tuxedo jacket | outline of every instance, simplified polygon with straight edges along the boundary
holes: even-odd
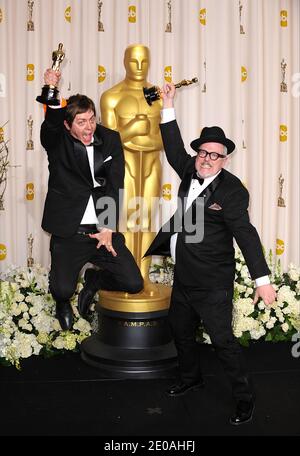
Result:
[[[235,239],[243,254],[250,273],[253,279],[269,274],[270,272],[265,260],[260,240],[256,230],[249,220],[248,210],[249,198],[248,192],[237,177],[222,168],[220,173],[211,183],[194,201],[186,213],[177,210],[170,220],[162,227],[147,251],[145,255],[170,255],[170,236],[177,232],[175,276],[183,284],[192,288],[207,289],[221,289],[232,287],[235,274],[235,267],[233,239]],[[184,199],[188,193],[193,172],[195,171],[195,158],[186,153],[176,120],[160,125],[164,147],[168,161],[182,180],[179,189],[178,198],[184,208]],[[203,223],[204,231],[202,240],[191,242],[191,227],[184,219],[191,220],[193,225]],[[204,207],[204,217],[196,218],[196,207],[201,203]]]
[[[116,213],[114,219],[109,218],[108,223],[109,228],[115,229],[118,221],[119,207],[119,190],[124,188],[125,163],[123,150],[119,133],[97,124],[94,136],[94,164],[96,180],[102,185],[94,188],[86,147],[78,140],[74,138],[64,126],[65,108],[57,109],[48,108],[46,114],[45,119],[41,127],[41,144],[47,151],[49,166],[49,173],[48,190],[45,202],[42,224],[44,230],[60,237],[66,238],[75,234],[83,216],[89,199],[92,194],[94,202],[98,205],[100,197],[111,197],[115,201]],[[102,209],[96,210],[97,216],[107,208],[103,207]]]

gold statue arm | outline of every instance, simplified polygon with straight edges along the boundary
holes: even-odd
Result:
[[[104,126],[119,131],[123,143],[127,150],[134,151],[138,150],[147,152],[150,151],[161,150],[162,146],[161,138],[159,132],[153,131],[155,125],[158,125],[160,119],[152,118],[144,114],[137,114],[132,118],[122,118],[116,111],[118,107],[117,101],[111,96],[107,96],[103,94],[100,100],[101,121]]]
[[[114,110],[114,106],[110,107],[109,105],[109,101],[110,100],[106,99],[105,95],[102,95],[100,99],[100,104],[101,120],[101,124],[108,128],[112,129],[113,130],[117,130],[117,118]]]
[[[135,138],[141,137],[144,139],[145,136],[149,135],[150,131],[150,122],[147,116],[143,114],[138,114],[128,122],[120,126],[120,132],[122,139],[124,143],[132,140]]]
[[[126,123],[122,122],[118,122],[118,119],[114,109],[106,106],[101,97],[100,107],[101,111],[101,121],[103,125],[109,128],[114,130],[118,130],[121,136],[123,144],[124,143],[131,140],[137,136],[148,135],[150,126],[148,125],[149,121],[147,117],[142,115],[140,117],[138,115]]]
[[[125,148],[130,151],[135,151],[137,150],[147,152],[157,151],[162,149],[162,142],[160,132],[158,126],[160,118],[150,117],[145,114],[138,114],[127,123],[119,127],[119,129]]]

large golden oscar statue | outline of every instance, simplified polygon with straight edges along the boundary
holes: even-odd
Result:
[[[99,324],[99,331],[83,341],[81,348],[81,357],[89,364],[99,368],[111,378],[131,378],[147,378],[160,377],[163,373],[172,371],[177,362],[177,355],[171,336],[167,320],[171,288],[161,284],[152,284],[149,279],[150,259],[142,259],[144,254],[155,236],[155,232],[151,232],[151,198],[160,197],[161,181],[161,170],[160,155],[162,144],[159,127],[161,102],[157,101],[150,107],[144,98],[143,88],[152,86],[146,81],[149,65],[149,49],[143,45],[131,45],[125,49],[124,61],[126,75],[124,80],[102,94],[100,104],[102,125],[120,132],[124,149],[126,165],[124,211],[135,198],[143,198],[148,209],[139,222],[140,227],[136,232],[136,223],[131,222],[133,212],[137,210],[136,203],[126,216],[123,230],[127,245],[133,254],[141,270],[144,280],[144,290],[136,294],[117,292],[100,291],[100,299],[96,308]]]
[[[169,307],[170,288],[165,286],[151,283],[149,279],[149,272],[151,257],[143,258],[143,255],[147,250],[156,234],[151,227],[151,214],[155,214],[157,208],[153,207],[154,201],[158,202],[161,192],[161,168],[160,153],[163,147],[159,127],[160,120],[161,100],[149,106],[144,97],[143,88],[152,86],[147,80],[150,58],[148,47],[139,44],[128,46],[125,51],[124,62],[126,73],[125,79],[102,94],[100,102],[101,121],[104,126],[119,131],[122,140],[126,161],[124,211],[126,220],[124,233],[127,247],[132,252],[141,271],[144,281],[144,289],[140,294],[122,297],[119,293],[115,295],[119,302],[114,304],[114,308],[138,311],[148,311],[165,309]],[[138,221],[140,227],[136,228],[137,218],[136,213],[139,213]],[[140,204],[141,198],[144,203]],[[109,296],[105,294],[105,299]]]

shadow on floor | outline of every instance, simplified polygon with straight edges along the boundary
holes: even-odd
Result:
[[[40,357],[33,357],[24,361],[20,372],[13,368],[0,367],[1,409],[1,418],[0,435],[5,436],[21,435],[82,436],[182,436],[189,437],[210,436],[257,436],[300,435],[299,405],[300,401],[300,359],[291,356],[291,344],[257,343],[244,350],[248,366],[252,374],[257,396],[255,414],[252,422],[236,427],[230,425],[228,420],[233,409],[230,388],[211,346],[205,345],[199,346],[206,386],[203,390],[192,392],[179,398],[167,398],[163,392],[174,380],[174,372],[162,378],[148,380],[120,379],[107,378],[98,370],[85,364],[81,359],[79,353],[71,353],[45,360]]]

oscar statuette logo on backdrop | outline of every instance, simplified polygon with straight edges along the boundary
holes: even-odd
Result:
[[[103,3],[101,0],[98,0],[98,31],[100,32],[104,32],[104,26],[102,21],[101,20],[101,15]]]
[[[34,31],[34,24],[32,16],[33,16],[33,12],[34,0],[28,0],[28,12],[29,18],[27,24],[27,31]]]
[[[34,148],[34,144],[32,139],[33,129],[33,120],[31,114],[27,120],[28,130],[28,139],[26,145],[26,150],[33,150]]]

